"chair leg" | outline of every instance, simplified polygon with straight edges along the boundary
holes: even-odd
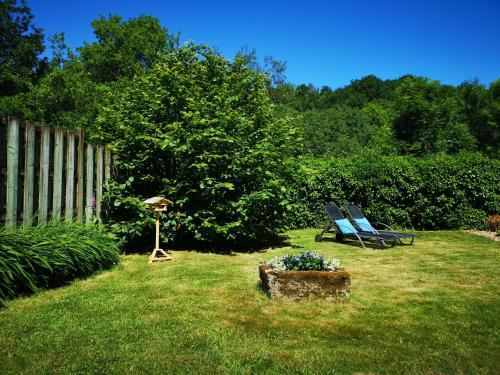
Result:
[[[358,240],[361,244],[364,250],[365,248],[366,250],[366,247],[362,239],[356,234],[355,234]]]
[[[410,246],[413,244],[415,237],[412,237],[410,243],[408,244],[406,244],[402,241],[401,237],[398,237],[398,241],[399,241],[401,245]]]
[[[394,247],[397,243],[397,238],[394,238],[392,241],[392,243],[390,245],[386,243],[387,242],[383,239],[378,240],[379,243],[382,248],[390,248]]]

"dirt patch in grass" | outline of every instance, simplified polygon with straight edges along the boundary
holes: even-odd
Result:
[[[466,233],[470,233],[476,235],[488,238],[494,241],[500,241],[500,236],[497,236],[495,232],[485,231],[471,230],[467,230]]]

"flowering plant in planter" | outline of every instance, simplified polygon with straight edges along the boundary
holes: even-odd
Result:
[[[297,271],[327,271],[334,272],[342,268],[340,261],[337,259],[326,259],[322,256],[308,250],[297,255],[291,254],[287,254],[280,257],[276,257],[269,261],[264,263],[268,265],[273,269],[282,271],[286,270]]]

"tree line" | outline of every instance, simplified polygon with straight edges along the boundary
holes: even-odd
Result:
[[[453,154],[463,151],[479,151],[493,158],[499,158],[500,126],[500,78],[486,87],[477,80],[466,81],[457,86],[445,85],[429,78],[406,75],[397,79],[382,80],[372,74],[353,81],[349,85],[334,90],[327,86],[318,89],[312,85],[300,85],[284,84],[274,88],[272,95],[275,102],[282,106],[282,111],[295,114],[304,133],[305,153],[316,156],[344,156],[353,155],[363,152],[374,152],[387,155],[394,154],[409,154],[417,156],[424,156],[441,152]]]

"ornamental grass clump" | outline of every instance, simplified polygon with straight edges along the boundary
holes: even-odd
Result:
[[[341,264],[339,259],[326,259],[322,256],[308,250],[297,255],[291,254],[286,254],[281,257],[277,257],[266,263],[272,268],[276,270],[306,271],[316,270],[317,271],[327,271],[334,272],[342,268]]]
[[[94,225],[81,225],[58,221],[54,221],[45,225],[12,229],[0,228],[0,307],[7,299],[36,292],[41,289],[56,287],[75,279],[88,276],[98,271],[108,269],[114,266],[118,260],[119,251],[114,237],[104,231],[102,227]]]
[[[500,231],[500,215],[496,214],[495,215],[491,215],[486,218],[486,222],[488,230],[493,232],[497,232],[497,235]]]

